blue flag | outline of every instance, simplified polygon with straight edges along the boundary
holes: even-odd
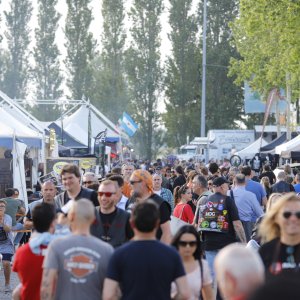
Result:
[[[125,112],[124,112],[120,124],[122,128],[128,135],[128,136],[132,137],[135,133],[138,128],[138,126],[130,116]]]

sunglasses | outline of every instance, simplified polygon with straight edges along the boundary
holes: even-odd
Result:
[[[104,195],[109,198],[110,197],[114,194],[117,194],[114,192],[115,193],[111,192],[98,192],[98,195],[101,197]]]
[[[137,181],[129,181],[130,183],[130,185],[134,185],[135,183],[139,183],[143,181],[141,180]]]
[[[94,182],[92,181],[84,181],[83,184],[92,184]]]
[[[294,212],[286,211],[285,212],[284,211],[282,215],[285,219],[289,219],[292,215],[295,215],[299,220],[300,218],[300,211]]]
[[[182,247],[187,247],[189,245],[190,247],[194,247],[197,246],[197,241],[180,241],[179,240],[178,245]]]

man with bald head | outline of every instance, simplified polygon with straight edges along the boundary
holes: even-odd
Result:
[[[261,259],[258,253],[240,244],[232,244],[222,249],[216,257],[214,265],[217,279],[223,298],[227,300],[233,300],[237,299],[242,300],[247,299],[258,287],[264,283],[264,267]]]
[[[51,204],[55,206],[55,201],[54,199],[56,195],[57,191],[55,184],[50,180],[43,183],[41,189],[42,194],[42,198],[38,200],[34,201],[28,205],[28,211],[24,221],[24,227],[27,229],[32,229],[33,227],[32,216],[32,212],[35,206],[40,203],[46,203]]]
[[[153,188],[153,182],[151,174],[148,171],[139,169],[134,171],[131,176],[129,181],[132,188],[131,198],[129,198],[125,208],[129,211],[132,210],[136,203],[141,203],[146,201],[149,199],[153,200],[159,206],[160,216],[160,225],[157,231],[156,237],[164,243],[169,244],[172,238],[170,226],[171,206],[161,197],[154,193]]]
[[[90,235],[90,227],[95,218],[95,209],[91,201],[86,199],[81,199],[76,201],[73,200],[72,206],[68,214],[68,219],[72,230],[72,234],[66,237],[57,239],[50,244],[43,266],[43,275],[41,287],[41,299],[45,300],[54,299],[71,299],[75,300],[88,299],[92,300],[101,299],[102,288],[108,262],[113,252],[113,248],[108,244]]]

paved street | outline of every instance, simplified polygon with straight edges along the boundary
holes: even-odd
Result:
[[[11,293],[7,294],[6,295],[3,291],[4,285],[4,278],[3,269],[1,265],[0,278],[0,300],[11,300]],[[16,273],[12,272],[11,275],[11,288],[14,289],[17,285],[19,282],[18,278]]]

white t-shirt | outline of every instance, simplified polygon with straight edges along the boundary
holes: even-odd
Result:
[[[196,269],[190,273],[186,274],[189,287],[189,290],[191,294],[189,300],[198,300],[200,297],[200,293],[203,287],[207,285],[212,284],[213,280],[212,282],[211,274],[207,261],[202,259],[202,264],[203,270],[202,275],[203,273],[203,281],[201,280],[201,276],[200,265],[198,265]],[[172,283],[171,295],[173,296],[177,294],[177,289],[175,283]],[[203,286],[201,286],[201,283],[203,283]]]

